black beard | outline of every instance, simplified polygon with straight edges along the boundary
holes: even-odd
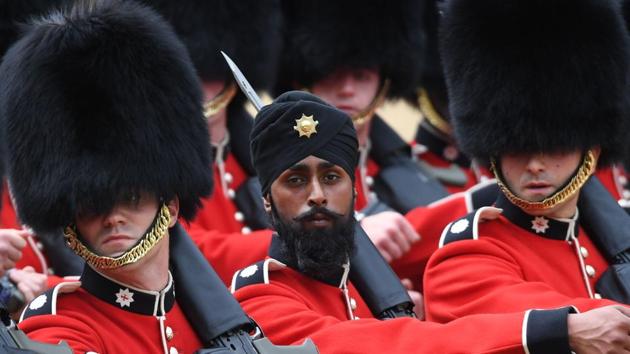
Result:
[[[354,229],[356,221],[353,214],[346,216],[335,213],[325,208],[314,207],[310,211],[299,216],[293,220],[288,221],[281,217],[271,202],[271,221],[282,243],[282,253],[287,263],[306,275],[319,280],[328,281],[333,280],[338,281],[340,276],[343,272],[342,266],[348,261],[355,249],[354,234]],[[323,213],[332,220],[332,228],[305,230],[299,221],[307,219],[315,213]],[[354,198],[351,204],[354,205]]]

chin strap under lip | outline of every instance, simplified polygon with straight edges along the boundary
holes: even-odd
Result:
[[[491,157],[491,169],[496,177],[498,186],[510,202],[522,209],[529,210],[547,210],[563,203],[579,191],[596,169],[597,162],[592,150],[588,150],[585,155],[580,166],[572,177],[569,183],[562,188],[540,202],[532,202],[519,197],[512,192],[504,181],[501,174],[498,170],[495,159]]]
[[[166,234],[171,221],[171,216],[167,205],[163,204],[157,213],[152,225],[137,243],[123,254],[117,257],[100,256],[88,248],[80,239],[76,226],[69,226],[64,229],[64,234],[67,244],[75,253],[81,257],[91,266],[97,269],[112,269],[136,262],[145,256]]]

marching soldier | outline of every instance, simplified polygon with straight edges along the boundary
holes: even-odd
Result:
[[[427,206],[414,209],[407,216],[413,227],[423,238],[423,243],[414,244],[402,257],[392,262],[391,266],[400,277],[412,279],[416,289],[422,290],[422,279],[428,258],[439,246],[439,241],[443,230],[451,221],[458,219],[479,208],[492,205],[496,199],[499,189],[494,178],[485,163],[467,157],[458,146],[453,130],[448,107],[449,103],[441,60],[438,51],[438,25],[441,17],[435,0],[426,1],[424,24],[427,35],[427,45],[426,58],[423,67],[422,88],[418,90],[414,99],[422,113],[423,119],[418,129],[415,142],[411,145],[418,163],[427,171],[443,183],[452,194]],[[626,207],[630,205],[626,202],[627,177],[624,169],[619,163],[608,166],[600,166],[594,174],[618,203]]]
[[[33,300],[24,311],[19,327],[34,339],[55,344],[63,339],[77,352],[122,353],[191,353],[200,348],[199,329],[192,326],[174,293],[177,282],[169,270],[169,239],[190,237],[175,227],[177,219],[191,220],[201,203],[201,198],[210,194],[212,184],[211,163],[208,130],[202,112],[200,85],[186,51],[166,22],[152,10],[130,1],[78,2],[70,11],[53,13],[33,24],[23,38],[10,49],[0,67],[0,74],[3,78],[0,100],[0,114],[5,120],[9,178],[20,219],[40,233],[63,228],[69,247],[87,262],[79,282],[64,282]]]
[[[627,84],[630,43],[617,3],[613,1],[478,1],[474,2],[455,0],[447,3],[443,20],[442,56],[451,100],[450,109],[457,137],[463,150],[475,158],[490,161],[501,191],[493,207],[482,208],[448,225],[440,241],[441,248],[430,259],[425,275],[424,287],[429,319],[442,322],[477,313],[508,313],[534,308],[554,308],[571,306],[580,312],[616,303],[602,297],[596,290],[596,284],[609,264],[598,244],[602,236],[582,227],[581,222],[588,219],[577,206],[584,185],[597,167],[611,163],[620,152],[627,121]],[[626,326],[615,327],[616,319],[625,317],[624,313],[613,310],[601,317],[605,324],[599,333],[588,333],[590,344],[599,350],[617,352],[624,348],[612,338],[628,339]],[[549,333],[557,338],[558,352],[577,351],[579,344],[567,338],[563,328],[581,329],[582,323],[567,320],[567,312],[560,312],[549,319],[559,324]],[[538,349],[535,343],[528,343],[527,347],[531,353]]]
[[[440,18],[440,13],[438,9],[437,0],[428,0],[425,6],[423,22],[425,32],[427,36],[427,48],[422,68],[421,88],[413,95],[413,101],[422,113],[423,118],[418,128],[412,148],[415,157],[420,165],[443,184],[452,193],[465,191],[478,183],[483,182],[493,177],[486,167],[478,161],[472,160],[459,148],[453,130],[449,110],[449,101],[441,61],[438,50],[438,29]],[[613,165],[597,169],[596,175],[616,200],[630,199],[630,193],[626,191],[628,187],[628,180],[624,168],[620,165]]]

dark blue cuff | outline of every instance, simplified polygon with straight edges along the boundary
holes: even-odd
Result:
[[[576,311],[572,306],[563,308],[550,310],[531,310],[526,319],[526,328],[523,337],[526,342],[524,344],[530,354],[551,353],[549,354],[562,353],[570,354],[571,350],[569,346],[567,317],[569,313],[576,313]]]

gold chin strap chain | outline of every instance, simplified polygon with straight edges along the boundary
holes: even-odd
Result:
[[[209,119],[219,111],[227,106],[231,101],[234,97],[237,92],[236,86],[234,82],[231,82],[216,96],[204,104],[203,109],[203,113],[206,119],[210,120]]]
[[[498,172],[494,157],[491,160],[491,168],[497,180],[498,185],[509,201],[520,208],[528,210],[545,210],[550,209],[558,205],[563,203],[581,189],[588,179],[594,172],[596,168],[596,160],[591,150],[588,150],[578,170],[569,183],[563,188],[552,195],[539,202],[532,202],[518,197],[510,191]]]
[[[86,247],[79,238],[75,226],[69,226],[65,228],[64,233],[67,245],[78,255],[82,257],[88,264],[97,269],[109,269],[118,268],[128,264],[134,263],[144,257],[166,234],[171,220],[171,216],[167,205],[163,204],[159,211],[153,226],[142,238],[138,243],[122,255],[115,257],[99,256]]]
[[[420,110],[424,118],[426,118],[430,124],[443,134],[447,136],[452,136],[452,128],[448,121],[447,121],[436,111],[434,106],[430,99],[426,90],[422,88],[417,91],[418,98],[418,102]]]
[[[362,111],[358,113],[351,117],[355,127],[361,126],[366,123],[371,119],[377,108],[381,106],[385,100],[387,94],[389,90],[391,83],[390,79],[385,79],[379,91],[375,97],[369,105]]]

